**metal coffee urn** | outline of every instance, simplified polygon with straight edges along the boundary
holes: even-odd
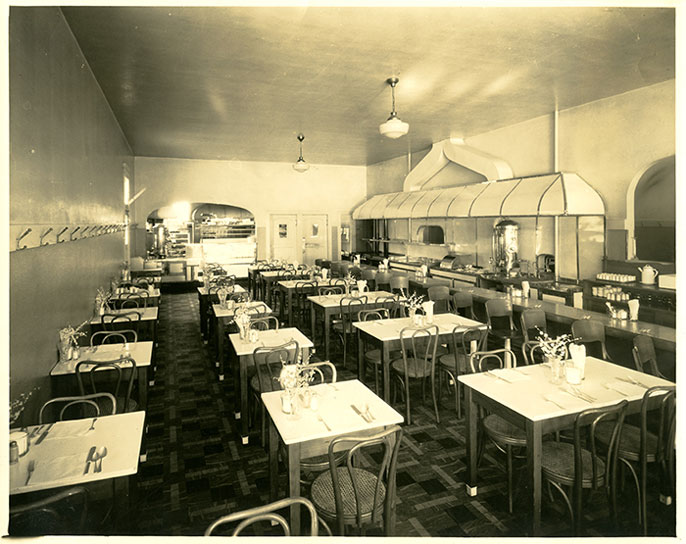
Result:
[[[517,223],[508,219],[500,220],[494,227],[493,238],[493,260],[495,268],[495,272],[508,275],[518,261],[518,231],[519,227]]]

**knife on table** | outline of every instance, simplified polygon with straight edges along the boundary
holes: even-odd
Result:
[[[35,445],[39,445],[46,437],[54,425],[54,423],[51,423],[46,429],[40,437],[36,440]]]
[[[353,404],[350,405],[350,406],[365,422],[370,423],[370,420]]]
[[[89,451],[86,461],[84,473],[83,472],[84,475],[88,473],[92,459],[93,456],[96,450],[96,446],[92,446]]]

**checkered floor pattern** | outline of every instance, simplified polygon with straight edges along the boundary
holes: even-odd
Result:
[[[156,381],[149,394],[147,461],[140,466],[137,496],[132,520],[132,535],[200,535],[213,520],[230,512],[268,503],[267,453],[260,445],[259,424],[252,432],[249,446],[242,445],[233,412],[235,388],[230,378],[223,382],[218,381],[209,351],[200,336],[197,295],[193,292],[163,293],[160,309]],[[465,458],[464,422],[458,421],[449,395],[444,395],[440,412],[441,424],[437,426],[429,401],[424,407],[418,394],[413,400],[413,424],[405,427],[398,468],[397,535],[416,537],[493,537],[526,536],[527,521],[524,493],[515,496],[514,514],[508,513],[506,486],[501,454],[492,447],[486,449],[480,468],[479,496],[470,499],[464,492]],[[587,536],[620,536],[637,534],[636,501],[629,481],[620,504],[622,523],[617,529],[609,521],[607,502],[602,493],[591,494],[585,507],[585,528]],[[544,534],[551,536],[568,536],[572,533],[565,508],[558,496],[553,502],[545,493],[542,516]],[[657,501],[652,493],[649,508],[652,535],[673,535],[675,531],[675,507],[666,507]],[[352,378],[352,372],[341,368],[338,379]],[[343,355],[337,351],[332,359],[339,362]],[[282,473],[282,490],[287,487]]]

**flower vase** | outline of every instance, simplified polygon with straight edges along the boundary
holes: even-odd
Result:
[[[70,360],[72,351],[72,344],[70,338],[61,338],[58,344],[59,352],[59,358],[61,362]]]
[[[244,324],[239,324],[239,336],[241,340],[245,340],[247,335],[247,329]]]
[[[98,314],[99,316],[103,316],[105,313],[105,305],[103,304],[101,304],[98,310]]]
[[[281,394],[281,403],[282,411],[287,414],[294,415],[296,414],[296,395],[293,389],[285,389]]]
[[[550,381],[554,384],[560,384],[564,381],[565,377],[565,369],[563,360],[559,357],[545,357],[545,362],[550,364],[551,372],[551,377]]]

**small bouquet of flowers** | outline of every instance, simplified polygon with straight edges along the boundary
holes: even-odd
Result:
[[[234,315],[234,322],[238,326],[239,330],[240,338],[243,339],[247,338],[247,336],[251,321],[251,319],[246,306],[236,308]]]
[[[537,328],[538,332],[538,340],[540,348],[545,357],[549,359],[565,359],[567,355],[567,346],[577,340],[569,334],[564,334],[552,339],[547,333]]]
[[[10,408],[9,412],[10,416],[10,428],[18,421],[27,403],[35,391],[36,391],[40,388],[36,387],[30,391],[22,393],[19,397],[14,400],[10,401]]]
[[[400,303],[407,307],[409,313],[411,317],[421,306],[424,298],[424,295],[418,295],[415,293],[407,297],[405,293],[401,288],[401,292],[403,299]]]
[[[111,297],[111,292],[101,287],[99,287],[96,292],[95,300],[95,304],[98,315],[103,315]]]
[[[78,338],[86,335],[86,333],[80,330],[88,323],[88,319],[76,328],[74,328],[70,325],[59,330],[59,339],[60,359],[64,361],[73,358],[74,349],[78,349]]]

